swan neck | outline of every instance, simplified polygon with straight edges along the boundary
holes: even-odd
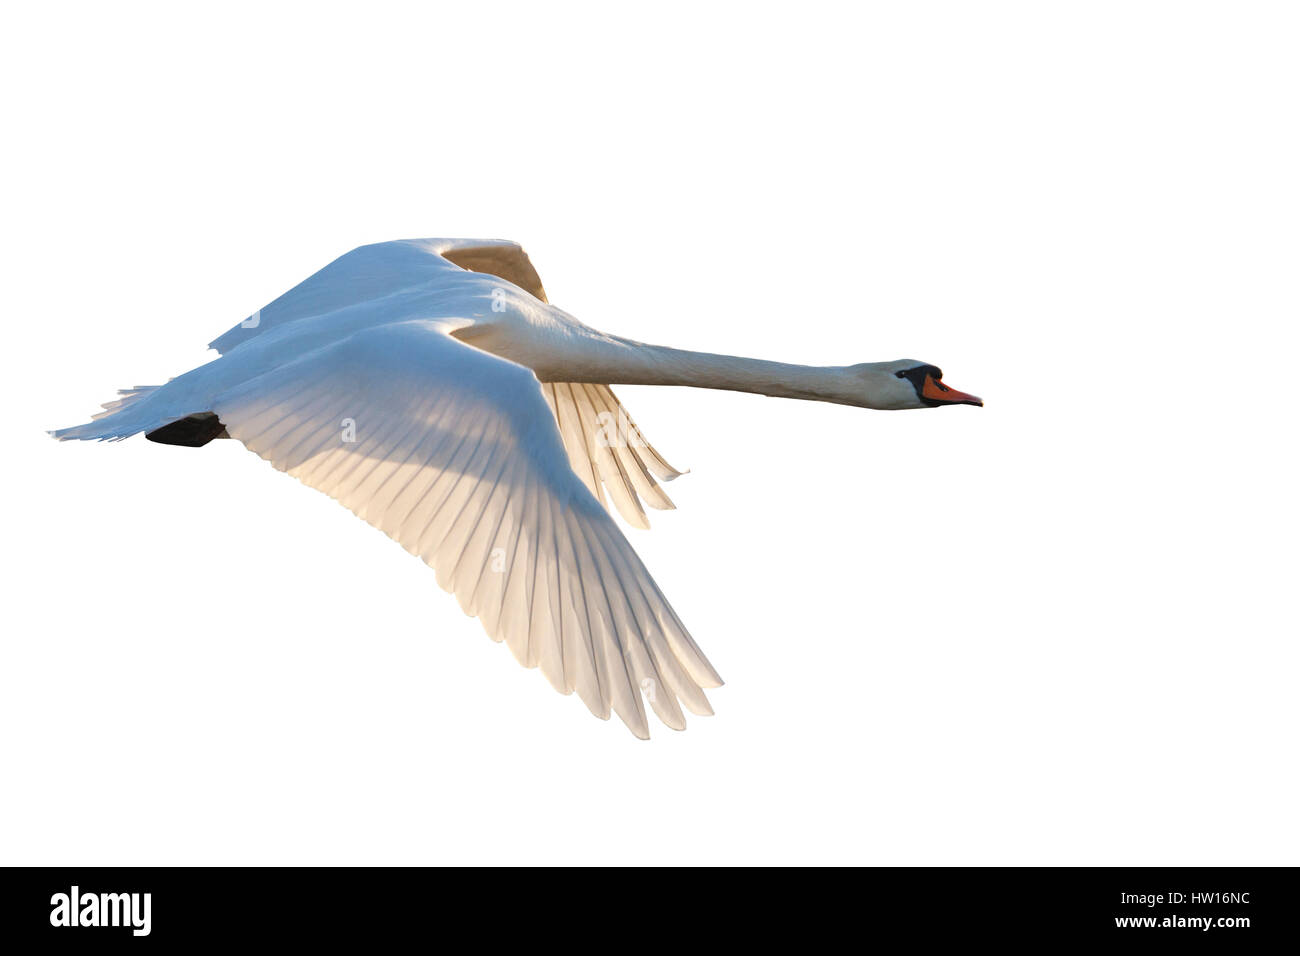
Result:
[[[865,405],[861,381],[851,377],[844,366],[809,366],[706,352],[699,352],[645,344],[611,337],[602,337],[582,369],[583,380],[608,384],[647,385],[671,385],[747,392],[771,396],[856,405]]]

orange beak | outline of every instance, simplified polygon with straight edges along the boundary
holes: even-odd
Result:
[[[942,404],[969,404],[983,407],[983,403],[980,398],[951,388],[930,375],[926,375],[921,395],[930,400]]]

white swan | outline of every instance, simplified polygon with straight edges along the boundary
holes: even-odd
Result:
[[[156,441],[190,446],[232,436],[282,470],[335,498],[435,568],[439,582],[527,667],[539,667],[558,691],[577,694],[595,715],[607,720],[611,708],[639,738],[649,737],[643,696],[667,726],[683,730],[682,704],[695,714],[712,714],[703,690],[722,683],[603,506],[605,491],[629,524],[647,527],[642,502],[661,509],[674,507],[658,484],[679,475],[642,437],[609,387],[618,383],[698,386],[888,409],[983,403],[942,383],[938,368],[912,360],[818,368],[656,347],[600,333],[547,303],[540,280],[522,248],[507,241],[425,239],[367,245],[344,255],[211,343],[222,356],[161,386],[127,389],[89,424],[51,432],[58,439],[121,439],[139,432]]]

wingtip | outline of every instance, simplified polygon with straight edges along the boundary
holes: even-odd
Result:
[[[642,530],[650,530],[651,526],[647,517],[643,514],[631,516],[620,512],[622,516],[628,523],[632,527]]]

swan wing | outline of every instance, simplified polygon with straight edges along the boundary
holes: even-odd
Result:
[[[485,240],[459,239],[455,240],[433,240],[439,255],[464,270],[494,275],[517,286],[544,303],[548,301],[539,276],[527,254],[519,244],[505,240]]]
[[[454,340],[437,321],[409,321],[367,329],[234,387],[218,397],[212,407],[232,436],[280,469],[332,497],[433,566],[440,584],[526,667],[539,667],[555,688],[565,694],[575,691],[594,714],[607,719],[611,708],[639,738],[649,736],[642,694],[665,724],[678,730],[685,726],[679,702],[696,714],[712,713],[702,689],[722,683],[611,518],[572,469],[554,417],[531,370]]]

